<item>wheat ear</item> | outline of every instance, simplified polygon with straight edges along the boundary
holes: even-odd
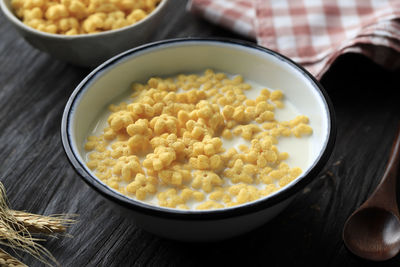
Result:
[[[11,267],[28,267],[28,266],[18,260],[10,255],[6,252],[4,250],[0,249],[0,266]]]
[[[57,261],[51,253],[44,247],[36,242],[42,240],[32,237],[28,230],[24,225],[19,223],[12,213],[7,204],[6,194],[5,189],[2,183],[0,181],[0,244],[19,250],[26,252],[34,257],[40,261],[52,267],[54,262],[55,265],[59,265]]]
[[[76,222],[75,220],[68,218],[72,216],[62,215],[55,215],[47,216],[39,215],[21,211],[11,210],[11,214],[17,219],[18,223],[23,225],[31,233],[41,233],[45,234],[62,233],[66,231],[66,227]]]

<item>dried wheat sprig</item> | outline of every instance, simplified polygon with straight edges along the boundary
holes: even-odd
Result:
[[[2,183],[0,181],[0,244],[10,247],[14,249],[20,250],[28,253],[40,261],[52,267],[54,262],[55,265],[59,265],[57,261],[51,253],[44,247],[36,242],[42,240],[33,237],[28,230],[24,225],[18,222],[17,218],[15,218],[8,206],[7,202],[5,189]]]
[[[75,220],[68,218],[72,216],[62,215],[53,215],[49,216],[39,215],[21,211],[11,210],[10,213],[16,218],[18,222],[26,227],[30,233],[41,233],[45,234],[62,233],[66,231],[66,227],[76,222]]]
[[[0,249],[0,266],[13,267],[28,267],[28,266],[21,262],[17,259],[10,255],[6,252],[4,250]]]

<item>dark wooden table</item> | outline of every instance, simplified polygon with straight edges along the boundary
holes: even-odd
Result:
[[[134,221],[128,220],[112,211],[104,200],[81,180],[69,164],[62,148],[60,138],[60,121],[65,103],[75,87],[91,71],[58,61],[28,45],[0,14],[0,179],[6,187],[10,203],[13,208],[42,214],[69,213],[80,213],[79,222],[68,231],[74,238],[51,239],[43,243],[54,255],[63,266],[165,266],[204,266],[218,264],[224,266],[241,264],[248,266],[400,266],[400,256],[383,263],[367,262],[354,256],[345,248],[341,238],[342,227],[349,214],[363,202],[376,186],[384,170],[392,142],[400,117],[400,71],[388,72],[360,55],[346,55],[341,57],[324,77],[322,83],[328,91],[336,111],[338,131],[336,148],[324,171],[309,185],[283,213],[266,225],[246,235],[220,243],[190,244],[161,239],[137,228]],[[154,35],[154,40],[188,36],[218,36],[242,38],[185,12],[183,1],[174,1],[173,11],[162,28]],[[43,266],[40,262],[27,255],[22,254],[22,260],[31,266]]]

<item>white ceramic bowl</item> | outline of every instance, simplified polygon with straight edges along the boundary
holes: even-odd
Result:
[[[56,58],[76,65],[90,67],[97,66],[113,56],[126,50],[143,44],[149,41],[156,28],[161,27],[160,22],[167,10],[168,0],[162,0],[155,10],[149,14],[146,18],[132,25],[122,28],[94,34],[89,34],[69,36],[57,34],[50,34],[36,30],[24,24],[20,19],[16,17],[11,6],[11,0],[0,0],[0,6],[5,16],[25,39],[29,43],[34,47]]]
[[[309,73],[288,59],[270,50],[248,43],[209,39],[174,39],[150,44],[127,51],[109,60],[97,68],[81,82],[70,97],[63,114],[61,132],[63,146],[72,165],[85,182],[112,203],[118,205],[126,216],[131,216],[137,225],[157,235],[179,240],[196,241],[218,240],[238,235],[251,230],[267,222],[285,208],[299,191],[313,180],[328,160],[333,148],[336,134],[335,119],[332,106],[323,88]],[[133,81],[143,82],[153,75],[163,76],[204,71],[207,67],[219,71],[242,75],[247,79],[252,80],[271,88],[280,88],[301,113],[307,115],[314,130],[311,140],[310,162],[301,176],[279,191],[259,200],[239,206],[215,210],[197,211],[188,211],[158,207],[131,199],[111,189],[104,184],[86,167],[84,157],[85,152],[83,147],[86,137],[97,118],[115,98],[128,90]]]

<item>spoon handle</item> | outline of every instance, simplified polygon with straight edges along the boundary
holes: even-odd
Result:
[[[380,182],[375,190],[366,202],[362,206],[363,208],[373,206],[382,208],[392,212],[397,215],[399,214],[397,205],[396,192],[396,183],[399,166],[400,158],[400,127],[399,125],[396,137],[393,144],[388,162],[383,176]]]

